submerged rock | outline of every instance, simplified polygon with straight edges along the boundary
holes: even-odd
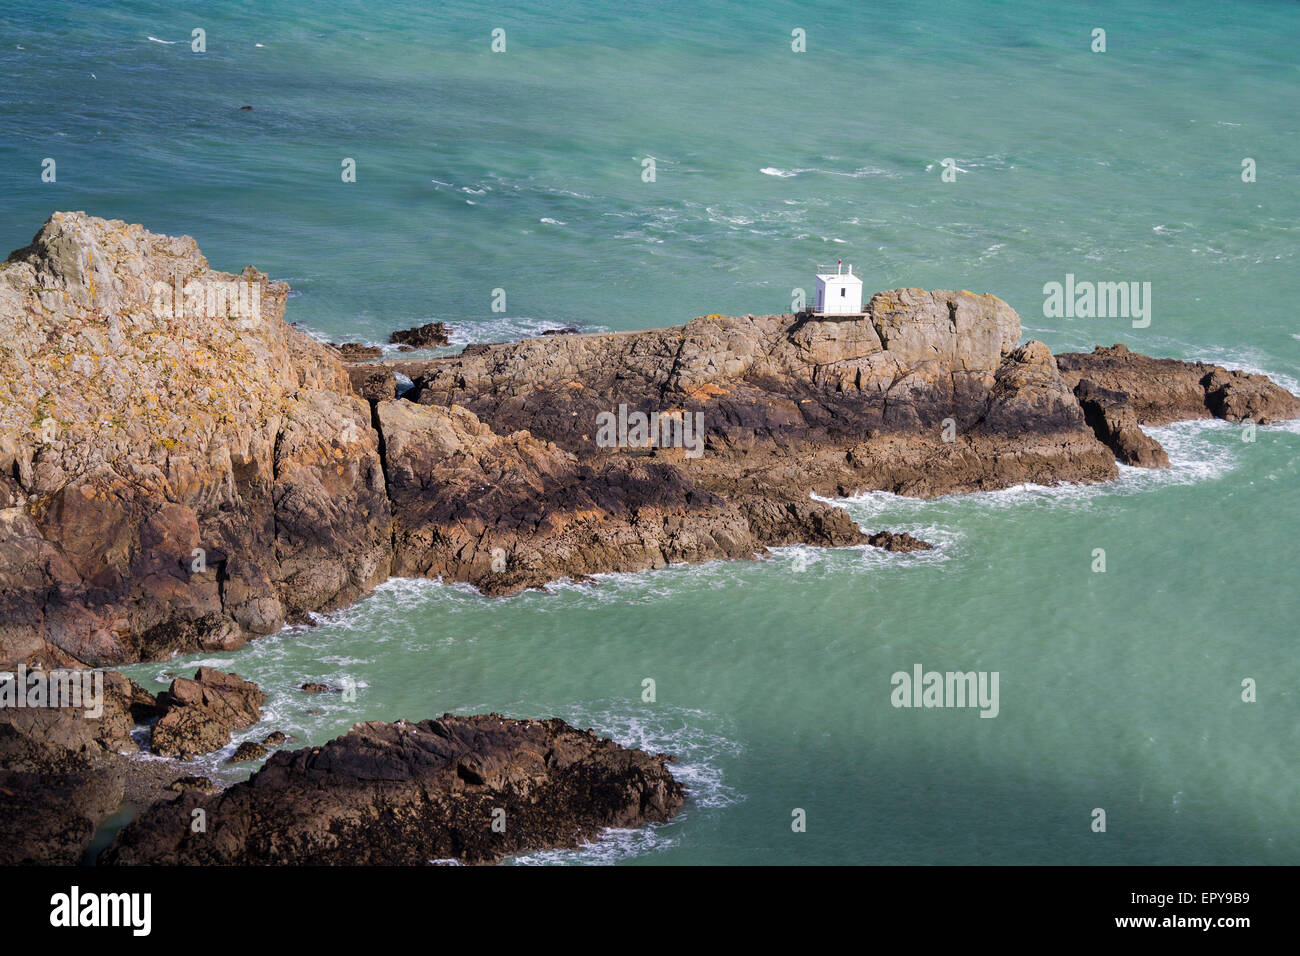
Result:
[[[533,849],[574,847],[609,827],[623,828],[670,820],[683,803],[683,791],[666,767],[670,758],[625,748],[557,720],[517,720],[496,714],[470,717],[448,715],[415,723],[365,722],[321,747],[276,752],[247,780],[211,796],[186,788],[173,800],[156,803],[125,828],[99,861],[108,864],[379,864],[420,865],[451,858],[479,864]],[[188,824],[196,807],[206,811],[207,832],[194,834]]]

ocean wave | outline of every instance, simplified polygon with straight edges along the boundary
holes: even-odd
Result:
[[[470,344],[507,342],[539,336],[548,331],[556,331],[577,325],[554,319],[547,319],[529,316],[502,316],[498,318],[482,320],[470,319],[453,322],[448,333],[452,345],[461,346]],[[582,332],[607,332],[609,327],[601,325],[580,326]]]
[[[153,42],[166,45],[175,45],[181,41],[168,41],[157,38],[151,35],[147,36],[147,40]]]
[[[775,167],[763,167],[758,171],[762,174],[779,178],[791,178],[810,173],[847,178],[861,178],[871,176],[883,176],[889,178],[896,178],[898,174],[878,167],[864,166],[851,171],[836,170],[813,167],[786,169]]]

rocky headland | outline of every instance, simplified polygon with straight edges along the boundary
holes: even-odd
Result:
[[[876,293],[862,317],[819,320],[806,315],[703,316],[676,328],[584,336],[576,330],[421,360],[346,361],[376,354],[372,346],[327,347],[283,321],[287,287],[250,267],[238,275],[211,270],[194,241],[77,213],[57,213],[0,270],[0,668],[105,667],[188,652],[229,651],[257,637],[353,602],[391,575],[446,577],[500,595],[570,577],[763,554],[767,547],[799,543],[922,551],[927,543],[888,528],[863,532],[844,510],[815,499],[878,489],[915,496],[1116,478],[1118,464],[1167,467],[1168,455],[1141,427],[1208,416],[1262,424],[1300,416],[1300,400],[1263,376],[1110,348],[1054,357],[1041,341],[1022,342],[1019,316],[995,295],[904,289]],[[105,713],[94,721],[66,708],[0,709],[0,825],[11,862],[75,862],[98,825],[126,800],[145,809],[103,857],[116,863],[488,862],[524,849],[574,845],[603,827],[667,820],[683,801],[665,758],[623,748],[561,723],[488,716],[363,725],[321,747],[275,752],[249,780],[224,788],[178,761],[222,749],[261,720],[262,690],[234,675],[203,668],[154,697],[118,673],[105,675]],[[414,348],[445,344],[447,329],[438,322],[398,338]],[[230,760],[258,760],[286,738],[245,739]],[[653,434],[623,428],[635,415],[653,416]],[[204,835],[187,825],[196,808],[210,821]],[[398,397],[398,374],[415,382]]]
[[[876,293],[862,318],[814,319],[807,315],[705,316],[673,328],[606,334],[567,334],[466,348],[458,355],[414,361],[352,363],[283,321],[286,286],[249,267],[238,275],[212,271],[193,240],[75,213],[58,213],[0,268],[0,665],[106,666],[197,650],[224,650],[356,600],[390,575],[443,576],[500,595],[565,577],[755,555],[777,545],[873,546],[845,511],[810,498],[880,489],[915,496],[1115,478],[1117,460],[1151,468],[1168,464],[1164,451],[1139,426],[1209,416],[1263,423],[1300,416],[1300,401],[1267,378],[1113,348],[1054,357],[1042,342],[1022,342],[1019,316],[995,295],[907,289]],[[658,416],[661,440],[602,442],[599,422],[621,408]],[[698,421],[698,455],[670,438]],[[397,371],[416,383],[398,399]]]

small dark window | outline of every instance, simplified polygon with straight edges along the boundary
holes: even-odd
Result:
[[[846,290],[845,288],[841,288],[841,296],[844,297],[846,296]]]

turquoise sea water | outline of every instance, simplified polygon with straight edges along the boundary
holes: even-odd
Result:
[[[1297,253],[1300,248],[1300,7],[1293,3],[1018,4],[556,3],[44,4],[0,9],[0,246],[22,247],[53,209],[78,209],[195,237],[215,268],[237,271],[249,262],[294,285],[288,316],[326,338],[383,342],[390,331],[438,318],[456,326],[455,343],[502,339],[563,325],[623,330],[680,323],[697,314],[786,311],[818,261],[851,260],[871,290],[908,285],[996,292],[1020,312],[1026,333],[1059,351],[1123,341],[1135,350],[1264,371],[1300,390]],[[678,821],[530,862],[731,863],[1300,863],[1296,595],[1300,425],[1261,428],[1252,444],[1237,427],[1211,421],[1154,429],[1175,463],[1168,473],[1127,470],[1108,487],[1033,489],[920,502],[874,494],[847,504],[867,528],[907,529],[940,545],[925,555],[787,548],[760,562],[677,568],[496,601],[438,582],[393,581],[352,609],[215,659],[269,692],[269,718],[249,738],[278,728],[319,743],[362,719],[426,718],[447,711],[561,716],[629,743],[675,753],[692,798]],[[919,662],[927,669],[998,671],[1001,713],[892,708],[890,676]],[[1153,320],[1044,318],[1042,285],[1065,278],[1152,282]],[[294,691],[305,680],[358,682],[356,702]],[[144,680],[193,667],[194,658],[131,668]],[[1242,679],[1258,681],[1258,703],[1241,702]],[[342,159],[356,159],[357,182],[340,182]],[[792,809],[807,811],[807,833],[791,832]],[[190,51],[193,28],[206,30],[207,53]],[[57,183],[41,182],[43,158],[57,161]],[[490,52],[492,29],[506,30],[506,53]],[[1107,30],[1107,52],[1090,52],[1095,27]],[[791,52],[793,29],[807,31],[807,53]],[[1090,831],[1096,807],[1107,810],[1107,832]],[[1257,182],[1240,179],[1245,157],[1257,161]],[[1092,572],[1094,548],[1106,549],[1107,572]],[[643,679],[656,680],[656,702],[641,701]],[[656,181],[642,181],[644,158],[656,159]],[[496,288],[506,290],[506,312],[491,311]],[[942,182],[943,158],[963,171]]]

